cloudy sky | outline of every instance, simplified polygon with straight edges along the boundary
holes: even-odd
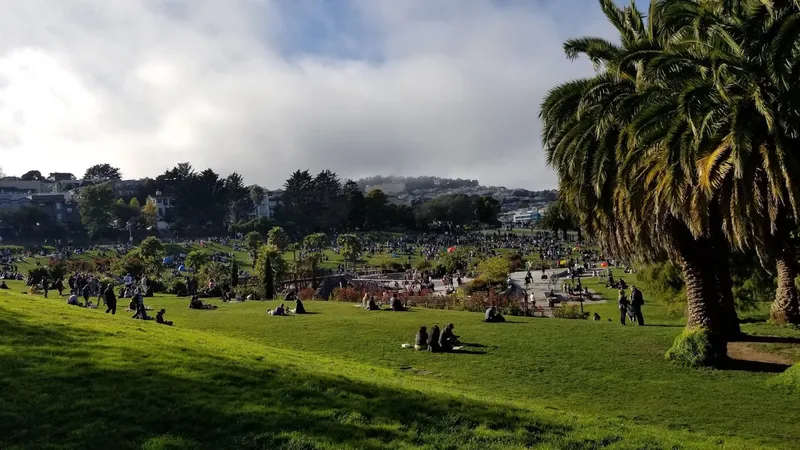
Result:
[[[121,168],[126,178],[156,175],[180,162],[189,161],[198,169],[209,167],[224,175],[237,170],[247,181],[277,189],[294,169],[332,169],[343,177],[377,175],[431,175],[479,179],[484,184],[547,189],[556,186],[555,175],[544,165],[539,137],[538,106],[545,91],[560,82],[592,72],[588,62],[567,62],[561,50],[563,39],[584,34],[611,36],[595,0],[0,0],[0,166],[7,175],[19,175],[30,169],[82,173],[87,166],[105,161]]]

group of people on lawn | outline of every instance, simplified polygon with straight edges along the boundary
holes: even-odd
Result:
[[[421,326],[416,336],[414,348],[419,351],[442,352],[450,352],[460,350],[464,347],[457,346],[459,343],[458,338],[460,337],[453,334],[454,324],[448,323],[442,332],[438,325],[433,327],[429,335],[426,326]]]

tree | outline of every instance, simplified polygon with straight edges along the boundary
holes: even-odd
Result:
[[[251,192],[244,184],[243,178],[238,173],[234,172],[225,179],[224,184],[224,190],[227,196],[227,202],[234,222],[247,215],[253,208],[253,200],[251,196]]]
[[[343,191],[345,215],[344,221],[347,228],[355,230],[362,229],[364,226],[366,214],[366,199],[359,185],[352,180],[348,180],[343,187]]]
[[[477,267],[477,272],[480,274],[481,278],[491,283],[500,283],[506,280],[511,270],[511,266],[509,260],[503,256],[489,258],[480,262]]]
[[[158,217],[158,212],[155,203],[151,202],[147,202],[143,208],[142,206],[142,215],[148,227],[154,227],[157,225]]]
[[[108,230],[113,218],[114,198],[112,187],[108,184],[102,184],[98,185],[85,187],[80,193],[79,204],[81,220],[91,237],[97,237]]]
[[[287,268],[286,262],[282,256],[282,252],[273,246],[268,244],[261,247],[259,251],[259,257],[255,268],[262,284],[263,293],[265,299],[269,299],[274,298],[275,286],[282,278],[286,274]]]
[[[128,205],[132,208],[139,210],[141,209],[140,203],[136,197],[132,197],[130,200]]]
[[[76,180],[75,174],[64,172],[52,172],[48,175],[47,179],[54,182],[63,181],[72,181]]]
[[[255,205],[257,218],[261,218],[261,211],[260,209],[262,204],[266,198],[267,194],[265,189],[257,185],[253,185],[248,188],[251,199],[254,205]]]
[[[340,253],[343,257],[346,263],[350,263],[354,269],[360,257],[362,250],[362,244],[358,237],[354,234],[343,234],[338,236],[337,240],[337,244],[340,248]]]
[[[501,211],[501,206],[499,201],[489,196],[481,196],[475,200],[474,206],[475,210],[475,216],[478,221],[485,224],[494,226],[498,224],[498,217]]]
[[[303,247],[306,251],[303,263],[309,270],[312,276],[312,286],[316,288],[317,285],[316,274],[317,269],[323,258],[323,253],[327,240],[327,236],[323,233],[316,233],[306,236],[303,240]]]
[[[267,240],[268,244],[276,248],[280,252],[284,252],[288,247],[289,243],[289,238],[287,234],[282,227],[273,227],[268,234]]]
[[[122,177],[120,169],[114,167],[108,164],[98,164],[88,168],[85,173],[83,178],[86,180],[97,182],[120,180]]]
[[[235,257],[234,257],[231,264],[231,270],[230,268],[231,276],[230,274],[231,279],[230,286],[232,289],[237,287],[238,283],[239,275],[239,269],[237,261]]]
[[[388,210],[388,196],[379,189],[375,189],[370,191],[365,198],[365,229],[377,230],[385,227]]]
[[[159,274],[165,252],[164,246],[161,240],[152,236],[147,236],[141,243],[138,248],[138,253],[147,265],[149,274],[156,276]]]
[[[263,242],[263,238],[260,233],[255,231],[251,231],[245,236],[244,241],[246,247],[250,250],[253,260],[257,260],[258,256],[257,252],[259,248]]]
[[[25,181],[44,181],[45,179],[39,170],[32,170],[23,174],[20,178],[20,180]]]
[[[188,253],[185,259],[185,264],[192,269],[192,271],[196,273],[199,272],[202,267],[210,261],[209,253],[201,250],[195,250]]]
[[[131,206],[132,205],[126,204],[120,197],[114,205],[113,210],[113,216],[117,222],[118,228],[123,228],[135,218],[141,214],[140,208]]]

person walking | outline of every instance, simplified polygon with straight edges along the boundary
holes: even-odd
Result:
[[[108,283],[103,295],[107,308],[106,313],[111,312],[114,316],[116,312],[117,300],[113,287],[112,283]]]
[[[630,305],[630,303],[626,296],[624,289],[620,289],[618,296],[618,305],[620,312],[620,321],[623,326],[626,325],[626,317],[628,308]]]
[[[644,326],[644,320],[642,312],[642,306],[644,305],[643,294],[636,286],[632,286],[631,299],[631,306],[633,309],[635,318],[638,326]]]

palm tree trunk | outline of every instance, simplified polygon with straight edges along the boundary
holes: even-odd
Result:
[[[684,277],[687,301],[687,328],[701,327],[707,330],[713,335],[726,336],[726,332],[718,295],[716,272],[713,267],[712,253],[713,247],[707,238],[695,239],[687,228],[682,224],[677,224],[673,228],[673,235],[676,240],[676,247],[679,261]]]
[[[735,302],[732,291],[733,284],[730,272],[730,252],[728,244],[722,232],[722,219],[720,214],[716,208],[711,208],[711,236],[710,238],[713,249],[709,256],[714,260],[711,262],[715,275],[716,287],[720,308],[721,316],[726,334],[729,338],[735,338],[741,334],[739,319],[736,310]]]
[[[777,280],[777,286],[775,298],[771,306],[770,315],[770,321],[779,324],[800,324],[800,296],[797,288],[795,284],[795,279],[798,275],[798,266],[794,249],[791,244],[781,251],[776,258]]]

